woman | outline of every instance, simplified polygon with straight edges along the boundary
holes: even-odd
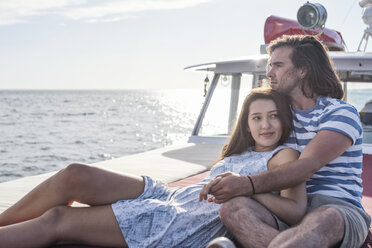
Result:
[[[197,184],[182,188],[169,188],[164,184],[151,178],[117,174],[86,165],[74,164],[61,171],[38,186],[13,206],[0,215],[0,244],[5,247],[40,247],[57,242],[72,242],[114,247],[203,247],[214,237],[226,235],[227,232],[219,218],[220,204],[199,201],[199,193],[205,184],[221,177],[221,173],[238,173],[244,175],[259,173],[268,169],[272,169],[298,157],[297,152],[282,145],[287,138],[292,127],[291,112],[285,97],[269,89],[254,89],[246,98],[235,130],[221,157],[204,180]],[[301,184],[293,188],[281,191],[281,196],[272,194],[256,195],[256,199],[284,221],[293,224],[299,221],[303,215],[306,207],[306,198],[305,185]],[[73,208],[69,207],[74,200],[92,206],[84,208]]]

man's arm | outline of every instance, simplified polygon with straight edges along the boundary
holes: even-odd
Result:
[[[334,131],[323,130],[316,134],[312,141],[309,142],[302,152],[298,160],[293,162],[287,163],[274,170],[252,176],[252,178],[255,188],[256,193],[262,193],[289,188],[307,180],[322,167],[338,157],[345,152],[352,143],[351,139],[345,135]]]

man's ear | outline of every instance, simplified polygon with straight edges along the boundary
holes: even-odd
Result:
[[[303,67],[301,68],[300,69],[300,75],[301,79],[304,79],[306,77],[307,73],[307,68]]]

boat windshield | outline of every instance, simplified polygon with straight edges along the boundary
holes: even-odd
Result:
[[[210,102],[208,110],[204,118],[203,123],[200,130],[199,135],[206,136],[216,135],[219,136],[228,136],[235,123],[235,119],[238,118],[243,101],[245,97],[250,91],[252,88],[252,75],[243,75],[241,78],[241,82],[238,94],[234,98],[232,101],[231,96],[233,94],[234,88],[232,85],[234,83],[231,75],[222,75],[219,79]],[[235,112],[230,114],[230,108],[234,108],[231,106],[234,99],[236,101]],[[233,123],[229,123],[229,118],[231,118]]]
[[[244,100],[248,93],[251,91],[252,87],[267,86],[267,81],[264,74],[260,73],[255,74],[247,73],[236,74],[221,74],[215,75],[208,90],[205,102],[209,102],[203,106],[205,113],[202,110],[194,129],[193,133],[188,142],[212,142],[225,143],[233,130]]]
[[[209,138],[213,137],[216,141],[222,143],[226,142],[233,129],[245,97],[250,91],[252,87],[267,86],[268,82],[264,74],[260,73],[255,74],[245,73],[233,75],[217,75],[211,83],[215,83],[215,88],[211,89],[209,102],[204,117],[200,123],[199,127],[193,134],[189,141],[192,142],[204,142],[203,138]],[[345,100],[354,106],[360,114],[363,128],[363,143],[372,148],[372,84],[368,82],[360,83],[356,82],[343,83],[346,97]],[[208,91],[207,98],[208,100]]]

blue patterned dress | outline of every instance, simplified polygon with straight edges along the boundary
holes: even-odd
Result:
[[[286,147],[280,146],[274,150],[267,152],[255,152],[250,150],[241,154],[228,157],[217,163],[212,169],[209,175],[199,183],[185,187],[170,188],[165,184],[160,181],[156,181],[148,177],[144,177],[145,183],[145,187],[144,191],[138,198],[131,200],[121,200],[112,204],[112,208],[125,239],[130,248],[157,247],[194,247],[205,247],[209,241],[216,237],[227,235],[227,231],[219,217],[220,204],[204,202],[199,202],[199,194],[202,187],[218,174],[229,172],[234,172],[243,175],[257,174],[267,170],[267,164],[269,159],[276,153]]]

